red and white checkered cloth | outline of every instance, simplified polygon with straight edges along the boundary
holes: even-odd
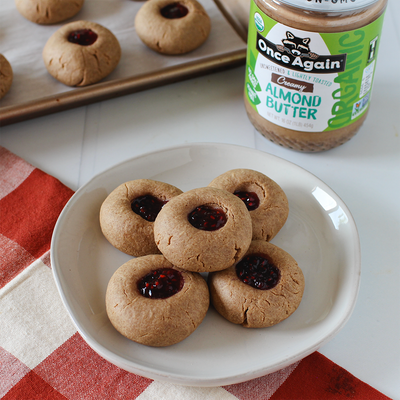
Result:
[[[246,382],[229,386],[208,388],[187,387],[156,381],[127,372],[106,361],[94,352],[80,336],[63,306],[54,282],[50,262],[50,244],[52,232],[59,214],[74,192],[53,177],[34,167],[0,146],[0,397],[7,400],[16,399],[85,399],[192,400],[196,399],[241,400],[271,399],[310,400],[339,399],[379,400],[388,398],[317,352],[291,366],[272,374]]]

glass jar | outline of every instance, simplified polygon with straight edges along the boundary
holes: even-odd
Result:
[[[268,139],[284,147],[300,151],[313,152],[327,150],[343,144],[355,135],[365,120],[369,107],[373,80],[383,21],[387,0],[251,0],[246,68],[245,95],[245,105],[248,116],[255,128]]]

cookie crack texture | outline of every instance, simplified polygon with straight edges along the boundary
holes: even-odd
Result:
[[[249,307],[245,309],[243,314],[243,318],[242,325],[245,326],[246,326],[248,322],[247,321],[247,315],[249,308]]]
[[[100,63],[97,53],[98,52],[92,52],[94,53],[89,53],[95,60],[97,67],[98,70],[101,70]]]
[[[251,301],[250,303],[244,311],[243,316],[243,322],[240,324],[244,327],[251,328],[256,326],[263,325],[267,319],[267,315],[265,311],[266,307],[261,305],[257,302],[255,302]],[[249,321],[249,317],[250,319],[252,314],[256,316],[256,321],[253,316],[253,322]],[[268,307],[271,305],[269,301],[268,300],[264,300]]]
[[[267,197],[267,193],[264,187],[257,182],[252,183],[259,188],[262,193],[264,199],[268,198]]]
[[[204,262],[200,259],[200,255],[198,255],[198,261],[202,266],[201,270],[205,270],[206,268],[206,266]]]
[[[66,63],[64,63],[62,62],[63,54],[59,57],[59,60],[58,61],[61,66],[62,70],[63,68],[64,70]]]
[[[237,246],[237,244],[235,244],[235,253],[233,257],[234,261],[234,263],[238,262],[241,257],[240,252],[241,254],[242,250],[241,247]]]
[[[87,67],[85,57],[85,53],[83,49],[80,50],[83,67],[82,68],[82,76],[79,82],[76,83],[75,86],[79,86],[84,85],[84,81],[86,80]]]
[[[186,285],[184,285],[184,286],[181,290],[183,294],[187,293],[189,291],[189,287]]]
[[[267,238],[265,239],[268,243],[271,239],[271,235],[266,233],[266,230],[265,229],[261,229],[262,237],[263,237]]]
[[[131,298],[130,299],[126,289],[123,289],[123,293],[126,300],[125,300],[123,305],[122,306],[122,310],[123,310],[128,307],[134,304],[138,299],[137,297]],[[115,309],[118,305],[119,307],[119,303],[118,303],[114,306]]]
[[[132,304],[131,302],[128,302],[122,306],[122,310],[124,310]],[[117,306],[119,305],[115,306],[115,309]]]
[[[201,254],[198,254],[188,258],[188,261],[196,260],[197,264],[201,264],[203,270],[204,268],[205,270],[205,266],[206,267],[204,263],[201,259]]]
[[[106,53],[103,53],[103,57],[107,60],[107,64],[110,64],[111,60],[112,60],[110,56]]]
[[[164,44],[163,46],[167,33],[167,31],[163,32],[162,36],[158,38],[158,40],[156,42],[156,48],[160,51],[162,52],[164,47]]]
[[[275,291],[272,289],[271,288],[270,292],[273,296],[278,297],[284,297],[282,298],[287,299],[287,297],[284,292],[279,292]]]
[[[262,306],[261,308],[259,304],[255,304],[256,309],[257,308],[261,315],[261,320],[264,321],[266,320],[266,312],[265,314],[264,310]],[[267,304],[270,305],[270,304],[267,300]]]
[[[149,333],[145,333],[138,335],[138,339],[139,337],[140,339],[145,338],[150,336]]]
[[[194,329],[195,327],[196,329],[196,324],[195,322],[188,311],[186,309],[185,313],[190,321],[190,322]]]
[[[124,186],[126,190],[126,198],[128,199],[129,190],[127,185],[125,182]]]
[[[295,289],[297,288],[287,287],[284,289],[291,294],[296,295],[299,293],[299,292],[300,291]],[[292,280],[294,283],[295,281],[298,287],[298,282],[297,282],[292,278]],[[286,298],[286,297],[284,294],[283,296]]]

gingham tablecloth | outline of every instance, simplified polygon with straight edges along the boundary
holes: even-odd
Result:
[[[77,331],[63,306],[53,278],[50,262],[50,244],[52,232],[59,214],[73,192],[59,181],[13,154],[0,146],[0,397],[4,399],[71,399],[89,399],[188,400],[203,399],[236,400],[278,399],[303,400],[343,399],[378,400],[388,398],[317,352],[297,363],[273,374],[235,385],[209,388],[187,387],[156,381],[127,372],[104,360],[88,346]]]

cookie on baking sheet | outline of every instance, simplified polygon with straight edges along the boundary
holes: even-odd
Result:
[[[13,79],[13,71],[11,65],[7,59],[1,53],[0,55],[0,99],[4,97],[8,92],[11,87]]]
[[[244,258],[231,267],[223,271],[209,273],[208,279],[211,301],[217,312],[230,322],[250,328],[259,328],[272,326],[286,319],[298,308],[303,295],[305,283],[302,271],[293,257],[280,248],[268,242],[261,240],[257,240],[252,242]]]
[[[244,203],[234,195],[226,191],[217,188],[205,187],[190,190],[170,200],[159,213],[154,224],[154,235],[156,244],[163,255],[176,266],[183,269],[196,272],[207,272],[221,270],[229,267],[241,258],[246,252],[251,242],[252,232],[250,215]]]
[[[182,191],[174,186],[166,183],[147,179],[139,179],[126,182],[120,185],[110,193],[103,203],[100,210],[100,223],[103,234],[112,245],[124,253],[134,256],[141,256],[149,254],[158,254],[159,250],[155,243],[153,229],[155,219],[162,206],[172,198],[182,193]]]
[[[68,86],[86,86],[97,82],[104,78],[112,72],[118,64],[121,56],[121,48],[117,39],[111,31],[99,24],[88,21],[76,21],[64,25],[49,38],[43,50],[42,54],[45,66],[50,74],[56,79]]]
[[[208,37],[211,29],[211,22],[207,13],[201,4],[195,0],[149,0],[139,10],[135,18],[135,27],[137,34],[144,44],[155,51],[160,53],[174,55],[186,53],[196,49],[204,43]]]
[[[21,15],[32,22],[45,25],[58,23],[75,16],[81,9],[84,3],[84,0],[15,0],[15,4],[17,9]]]
[[[226,190],[235,194],[244,201],[250,213],[252,220],[253,240],[260,239],[269,241],[276,235],[286,222],[289,211],[289,207],[287,198],[281,187],[274,181],[260,172],[249,169],[233,169],[222,174],[215,178],[209,185],[210,186]]]
[[[206,315],[209,305],[209,293],[206,281],[200,274],[184,271],[176,268],[161,255],[149,255],[130,260],[119,268],[113,275],[108,285],[106,295],[106,311],[113,326],[123,335],[129,339],[148,346],[167,346],[175,344],[185,339],[196,330]]]

